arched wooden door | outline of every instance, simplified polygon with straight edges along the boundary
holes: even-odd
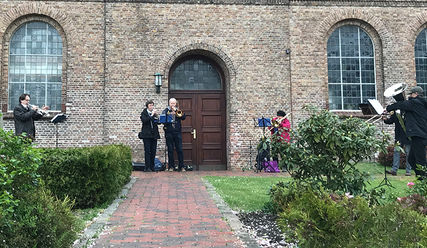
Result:
[[[169,77],[169,98],[173,97],[177,99],[179,104],[179,108],[185,112],[187,117],[182,124],[184,163],[193,165],[198,170],[224,170],[227,168],[226,163],[226,104],[225,99],[223,74],[219,67],[212,61],[205,57],[199,56],[186,57],[176,62],[172,68]]]

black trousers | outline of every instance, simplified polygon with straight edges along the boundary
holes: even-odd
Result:
[[[184,166],[183,156],[182,145],[182,135],[179,131],[179,133],[165,133],[168,152],[168,158],[169,168],[175,168],[174,153],[174,147],[175,147],[178,157],[178,161],[179,163],[178,168],[183,168]]]
[[[157,143],[157,139],[153,138],[144,138],[143,141],[144,145],[145,159],[145,170],[150,169],[154,171],[154,162],[156,154]]]
[[[411,166],[414,170],[417,176],[421,177],[425,177],[426,176],[425,172],[418,169],[416,165],[421,165],[424,170],[427,169],[426,166],[426,148],[423,142],[424,140],[421,138],[416,136],[412,136],[411,139],[411,149],[410,149],[408,161]]]

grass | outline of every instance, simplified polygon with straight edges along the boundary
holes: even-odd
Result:
[[[101,205],[102,206],[92,208],[82,209],[75,209],[73,210],[73,214],[77,217],[78,221],[78,230],[80,231],[84,230],[91,221],[106,209],[109,205],[109,203],[105,203]]]
[[[217,193],[221,195],[225,202],[234,210],[254,211],[257,210],[262,209],[265,203],[269,201],[269,197],[268,192],[272,185],[280,181],[289,181],[290,177],[237,177],[207,176],[205,177],[216,189]]]
[[[213,176],[206,176],[205,178],[215,187],[217,192],[233,210],[252,211],[261,210],[266,202],[270,201],[268,193],[272,185],[280,181],[287,181],[291,179],[285,176],[281,177],[235,177]],[[394,188],[390,187],[384,187],[386,200],[392,200],[399,196],[405,196],[408,182],[415,182],[415,176],[405,176],[405,170],[398,170],[398,176],[387,175],[388,180]],[[368,190],[376,187],[384,180],[384,167],[376,163],[361,163],[356,166],[360,171],[364,171],[370,175],[369,179]]]

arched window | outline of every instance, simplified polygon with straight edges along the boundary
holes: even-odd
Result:
[[[367,101],[367,99],[376,99],[375,65],[373,43],[367,33],[357,26],[347,25],[335,30],[328,39],[327,47],[328,65],[328,78],[329,106],[330,110],[358,110],[358,104]]]
[[[172,68],[170,78],[170,90],[221,90],[223,86],[222,85],[222,79],[221,74],[219,69],[214,62],[204,57],[189,57],[180,61]]]
[[[26,23],[16,30],[11,39],[10,46],[8,74],[9,100],[8,108],[11,110],[19,103],[18,97],[25,92],[31,95],[31,104],[41,106],[45,105],[50,107],[51,110],[61,110],[62,71],[62,40],[56,29],[48,23],[35,21]]]
[[[420,32],[420,33],[416,39],[415,45],[415,49],[416,79],[417,85],[423,88],[425,96],[427,96],[427,42],[427,28]]]

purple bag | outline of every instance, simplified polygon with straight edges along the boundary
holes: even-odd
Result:
[[[278,166],[278,162],[276,161],[267,161],[265,162],[264,163],[264,172],[276,173],[280,172],[280,170]]]

